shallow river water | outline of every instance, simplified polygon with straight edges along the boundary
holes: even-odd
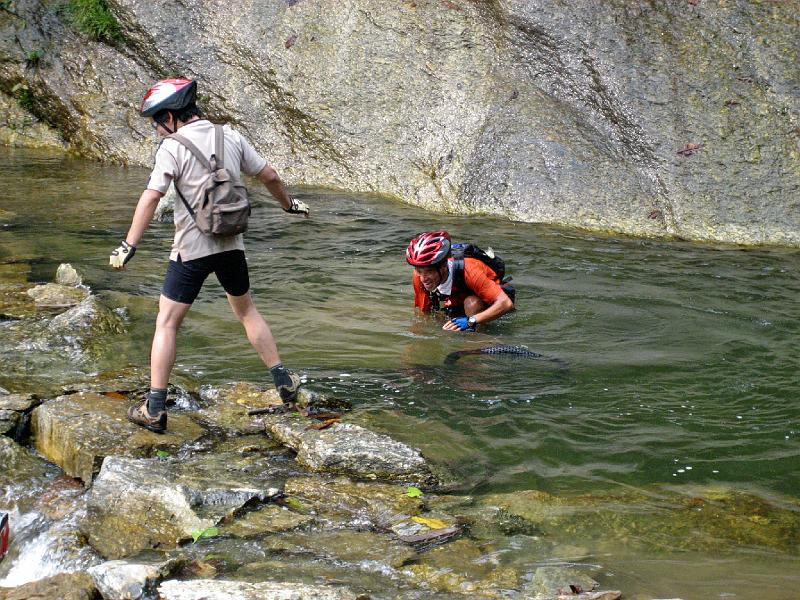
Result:
[[[350,399],[368,424],[421,448],[428,457],[452,470],[459,482],[454,492],[477,496],[537,489],[566,498],[640,492],[651,499],[665,493],[689,497],[712,490],[743,491],[770,506],[800,512],[800,408],[797,369],[800,352],[800,252],[777,249],[744,249],[597,236],[486,217],[442,216],[372,196],[309,190],[295,190],[312,208],[311,220],[286,215],[266,195],[254,189],[255,209],[246,241],[254,297],[275,334],[284,363],[306,375],[310,389]],[[25,263],[28,281],[52,281],[58,263],[69,262],[85,275],[88,285],[130,307],[130,332],[88,369],[59,356],[20,359],[1,344],[0,386],[12,391],[32,391],[90,376],[93,372],[132,365],[147,368],[156,304],[172,234],[172,224],[153,224],[124,273],[107,268],[108,254],[124,236],[147,173],[40,153],[1,150],[0,208],[17,214],[0,229],[0,263]],[[622,589],[628,598],[712,598],[779,599],[800,596],[799,530],[784,530],[786,539],[773,546],[723,539],[691,544],[680,526],[632,530],[599,520],[583,531],[564,532],[563,547],[580,547],[580,560],[600,566],[595,574],[605,588]],[[517,288],[517,310],[474,335],[441,331],[441,319],[414,316],[409,268],[403,258],[404,247],[415,232],[446,227],[456,239],[493,247],[506,261]],[[269,382],[269,378],[230,312],[218,283],[210,279],[182,328],[176,373],[203,384],[236,381]],[[444,363],[448,353],[496,344],[522,345],[553,360],[517,358],[509,355],[468,355],[451,364]],[[645,504],[625,507],[631,513],[653,509]],[[541,561],[570,560],[567,552]]]

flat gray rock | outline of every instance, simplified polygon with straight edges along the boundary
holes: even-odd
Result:
[[[436,479],[426,461],[419,451],[384,435],[375,433],[358,425],[346,423],[336,423],[322,430],[310,428],[311,420],[292,417],[282,417],[267,422],[266,430],[272,437],[296,451],[298,462],[314,471],[342,474],[359,478],[434,484]]]

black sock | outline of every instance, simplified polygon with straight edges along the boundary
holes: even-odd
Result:
[[[151,388],[150,392],[147,395],[147,412],[152,416],[156,416],[157,414],[166,410],[166,405],[167,389]]]
[[[278,387],[290,381],[288,374],[288,370],[284,367],[282,363],[279,363],[269,369],[272,375],[275,386]]]

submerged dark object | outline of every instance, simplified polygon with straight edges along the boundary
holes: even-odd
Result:
[[[495,345],[482,348],[456,351],[448,354],[445,360],[445,364],[452,364],[459,360],[462,356],[487,354],[492,355],[509,355],[514,357],[534,359],[542,359],[556,363],[562,366],[566,366],[562,360],[557,358],[549,358],[539,353],[529,350],[526,346],[518,345]]]
[[[7,513],[3,513],[0,517],[0,559],[1,561],[8,551],[9,531],[9,521]]]

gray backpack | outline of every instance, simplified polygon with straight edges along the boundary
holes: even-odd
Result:
[[[214,125],[215,135],[215,152],[208,160],[191,141],[177,133],[167,136],[174,139],[187,148],[210,173],[209,177],[201,186],[199,203],[197,210],[193,210],[178,188],[176,180],[174,187],[200,231],[205,234],[215,236],[232,236],[246,231],[251,210],[246,188],[239,182],[234,180],[224,166],[224,133],[222,125]]]

